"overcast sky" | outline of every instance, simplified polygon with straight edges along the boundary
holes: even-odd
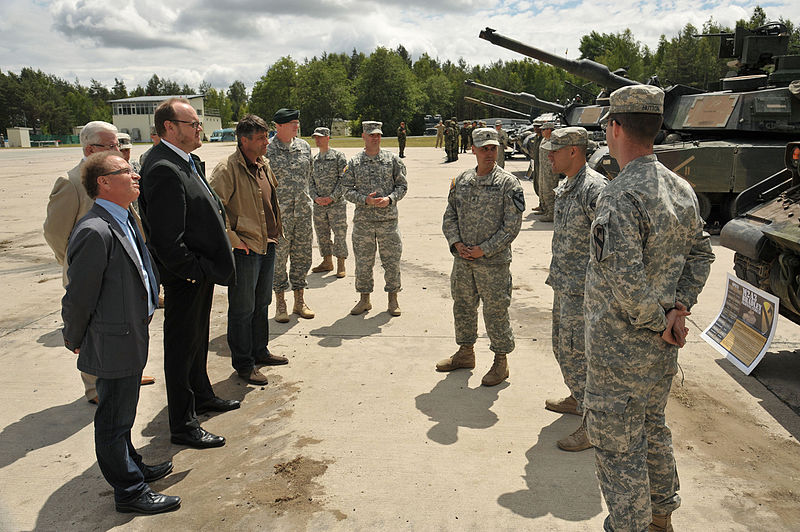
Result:
[[[123,80],[129,90],[146,83],[153,73],[196,88],[203,79],[220,89],[240,78],[250,88],[270,64],[286,54],[298,61],[328,52],[351,52],[354,48],[368,54],[378,46],[393,48],[402,43],[415,58],[425,52],[442,60],[463,58],[471,65],[523,57],[509,52],[478,38],[479,31],[489,25],[501,34],[576,59],[581,36],[590,32],[613,33],[630,28],[638,40],[654,49],[661,34],[672,37],[689,21],[699,28],[710,18],[729,26],[739,19],[749,18],[755,5],[761,5],[769,18],[791,17],[797,0],[759,2],[700,0],[599,1],[561,0],[551,1],[481,0],[187,0],[0,0],[0,70],[17,72],[29,66],[87,86],[93,77],[110,88],[116,77]]]

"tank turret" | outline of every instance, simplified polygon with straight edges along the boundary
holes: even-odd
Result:
[[[689,181],[697,194],[703,216],[706,220],[722,224],[735,215],[735,197],[742,191],[783,168],[783,153],[787,142],[800,138],[800,60],[800,56],[788,55],[788,33],[783,23],[770,23],[754,30],[739,28],[732,34],[715,34],[721,38],[720,57],[734,58],[730,65],[737,68],[721,81],[723,90],[710,92],[684,85],[673,85],[663,88],[665,94],[663,132],[657,140],[656,153],[662,163]],[[623,86],[640,83],[611,72],[606,66],[586,59],[572,60],[549,53],[501,35],[487,27],[479,36],[492,43],[558,67],[612,91]],[[615,175],[616,162],[599,150],[595,153],[598,169],[611,177]],[[596,112],[598,106],[573,106],[565,111],[565,121],[570,125],[583,125],[569,115],[577,109]],[[762,69],[772,63],[776,67],[771,74]]]

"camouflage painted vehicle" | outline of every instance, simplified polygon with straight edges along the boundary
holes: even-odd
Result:
[[[716,34],[721,40],[719,57],[734,58],[738,72],[721,80],[722,91],[709,92],[683,85],[673,85],[665,88],[664,130],[656,140],[655,153],[663,163],[691,183],[698,197],[703,217],[708,221],[723,224],[736,214],[736,195],[783,168],[782,160],[786,144],[800,136],[800,89],[800,56],[787,54],[789,37],[785,24],[771,23],[754,30],[738,27],[734,33]],[[559,67],[605,88],[604,94],[637,82],[610,72],[606,66],[587,59],[569,60],[505,37],[488,28],[480,33],[480,37],[497,45]],[[600,117],[608,106],[608,98],[598,98],[594,104],[566,106],[563,115],[566,123],[598,130]],[[589,163],[610,177],[616,176],[619,167],[602,146],[593,155]],[[766,65],[775,65],[771,74],[765,71]],[[659,84],[654,77],[649,83]]]
[[[783,169],[739,194],[734,208],[741,215],[730,221],[723,227],[720,237],[720,244],[734,251],[734,270],[737,276],[755,286],[780,297],[780,313],[800,325],[800,167],[800,142],[791,142],[785,148]]]

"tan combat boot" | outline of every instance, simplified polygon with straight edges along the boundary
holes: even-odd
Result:
[[[332,255],[324,255],[322,262],[311,270],[313,273],[317,273],[328,272],[333,270]]]
[[[298,290],[294,290],[294,302],[293,313],[298,315],[302,318],[311,319],[315,317],[315,313],[308,307],[304,301],[304,292],[303,288]]]
[[[582,411],[577,409],[577,401],[573,396],[569,396],[559,400],[553,400],[549,399],[545,401],[545,408],[548,410],[560,413],[572,414],[582,416]]]
[[[671,524],[671,513],[665,514],[652,514],[652,521],[648,528],[648,532],[673,532],[673,528]]]
[[[337,257],[337,266],[336,277],[339,278],[343,278],[346,276],[345,259],[346,258],[341,257]]]
[[[398,294],[395,292],[390,292],[388,295],[388,306],[387,311],[390,315],[395,316],[401,316],[401,310],[399,306],[398,299]]]
[[[592,446],[588,439],[584,421],[574,433],[562,439],[557,441],[557,446],[564,451],[577,452],[592,448]]]
[[[494,386],[500,383],[509,377],[509,373],[506,355],[496,353],[495,355],[493,364],[489,371],[482,379],[482,385],[487,386]]]
[[[287,323],[289,320],[286,303],[285,299],[284,292],[275,292],[276,308],[275,321],[281,323]]]
[[[471,369],[475,367],[475,362],[474,345],[461,345],[456,353],[450,357],[437,362],[436,366],[436,370],[442,372],[446,372],[462,368]]]
[[[370,293],[361,293],[361,297],[359,302],[351,309],[350,313],[353,315],[358,315],[372,309],[372,306],[370,300]]]

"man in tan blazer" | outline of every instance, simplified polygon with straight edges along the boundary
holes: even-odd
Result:
[[[101,121],[93,121],[86,124],[81,131],[80,140],[84,156],[79,164],[67,172],[67,177],[58,177],[50,194],[47,209],[47,215],[43,225],[45,239],[53,251],[57,262],[63,266],[62,279],[65,288],[67,284],[67,262],[65,258],[70,235],[75,224],[90,210],[94,203],[87,193],[81,181],[81,167],[85,158],[94,153],[111,150],[120,151],[117,136],[118,130],[114,125]],[[87,400],[93,404],[97,404],[97,393],[95,387],[96,376],[81,372]],[[154,383],[153,377],[142,376],[142,384]]]

